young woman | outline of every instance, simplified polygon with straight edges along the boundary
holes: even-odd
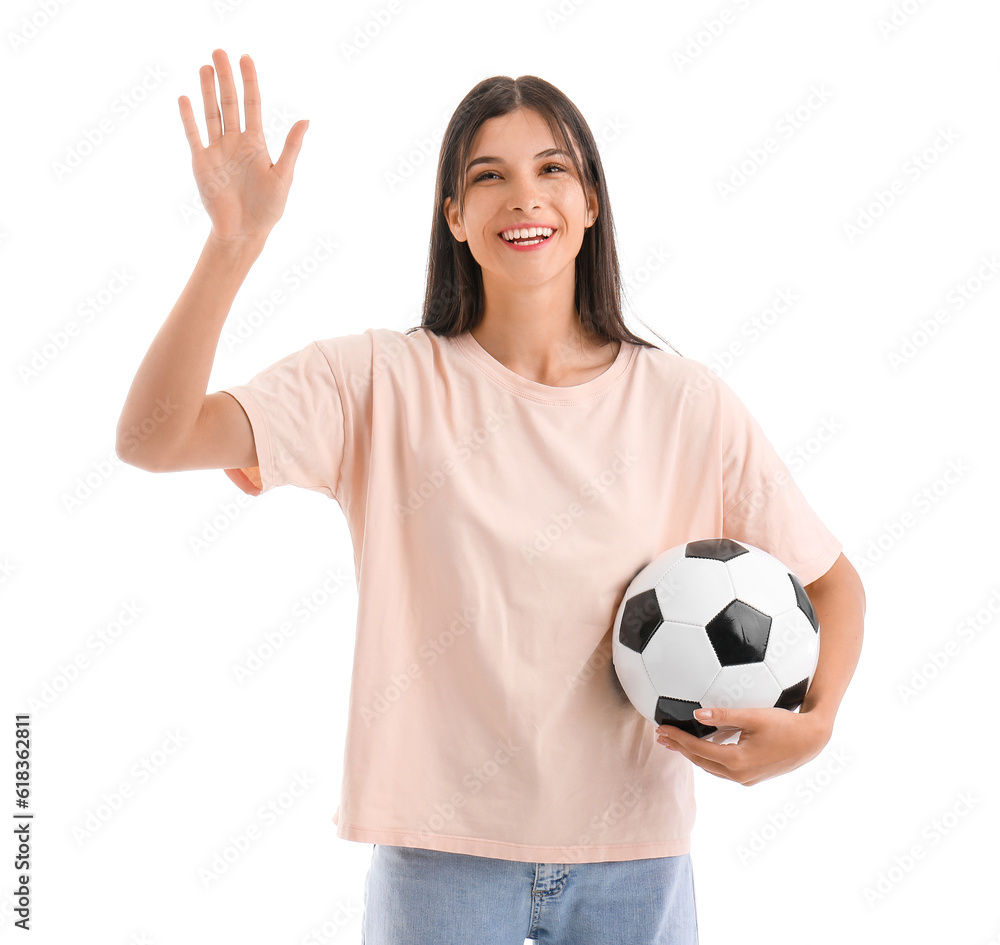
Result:
[[[671,354],[631,334],[623,323],[611,211],[597,146],[582,115],[558,89],[534,76],[487,78],[468,93],[450,121],[440,152],[423,323],[405,333],[376,328],[313,342],[240,385],[205,395],[216,346],[234,296],[284,206],[307,122],[295,123],[275,165],[264,147],[254,63],[241,58],[247,129],[241,133],[235,83],[224,51],[215,50],[224,126],[209,65],[200,71],[209,141],[203,148],[187,97],[179,99],[197,182],[213,226],[194,274],[140,366],[118,425],[118,453],[125,461],[152,471],[221,468],[250,495],[287,483],[323,492],[341,505],[353,535],[359,604],[337,836],[374,845],[365,887],[364,943],[522,945],[525,937],[551,943],[695,943],[698,933],[689,837],[694,818],[693,766],[748,786],[791,770],[821,752],[858,658],[865,594],[838,541],[812,511],[756,422],[729,387],[699,362]],[[739,744],[713,744],[666,725],[654,732],[623,695],[610,658],[614,614],[633,575],[663,549],[715,535],[747,540],[782,559],[805,583],[823,628],[819,666],[801,711],[716,709],[711,725],[740,727]]]

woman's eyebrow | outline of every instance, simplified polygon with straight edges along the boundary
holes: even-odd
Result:
[[[470,161],[465,171],[467,173],[475,166],[479,164],[499,164],[501,165],[505,163],[502,158],[491,156],[480,156]],[[552,156],[560,155],[569,158],[570,156],[564,149],[553,148],[542,151],[535,155],[535,159]]]

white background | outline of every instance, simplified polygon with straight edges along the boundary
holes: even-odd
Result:
[[[332,815],[338,803],[356,608],[351,542],[341,508],[317,493],[285,488],[253,501],[217,470],[152,475],[113,456],[116,421],[139,363],[191,273],[210,226],[198,199],[176,98],[187,94],[207,142],[198,70],[221,45],[236,70],[244,51],[256,60],[272,161],[295,119],[311,119],[285,213],[237,297],[228,327],[245,320],[294,265],[311,269],[308,279],[238,345],[220,345],[208,391],[239,383],[316,338],[419,324],[439,139],[456,104],[483,77],[541,75],[576,102],[599,140],[629,290],[628,324],[639,335],[716,367],[759,421],[864,579],[868,603],[864,649],[828,746],[812,763],[747,790],[695,768],[698,816],[691,844],[702,942],[999,942],[997,765],[993,718],[1000,598],[995,534],[998,208],[997,7],[982,0],[893,3],[701,2],[463,3],[440,0],[352,3],[179,0],[167,6],[97,0],[48,5],[41,0],[4,6],[1,263],[6,296],[2,326],[3,502],[1,536],[3,816],[11,817],[14,712],[33,710],[33,941],[301,943],[359,943],[363,883],[372,847],[336,838]],[[305,598],[324,603],[243,686],[232,672]],[[0,873],[0,941],[23,941],[10,916],[13,842],[6,827]],[[253,824],[260,837],[208,886],[201,872]],[[272,826],[258,814],[301,774],[312,782]],[[743,161],[750,174],[726,196],[719,187]],[[783,289],[797,301],[772,319],[765,312]],[[311,260],[322,237],[340,244],[328,262]],[[779,146],[762,164],[751,156],[771,136]],[[113,812],[103,804],[125,784],[131,795]],[[338,571],[348,579],[324,599],[323,583]],[[878,199],[897,179],[903,188],[886,209]],[[86,323],[80,310],[103,293],[100,311]],[[155,753],[175,734],[184,741],[171,755]]]

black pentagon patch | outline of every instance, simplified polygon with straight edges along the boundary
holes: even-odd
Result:
[[[700,738],[715,731],[715,727],[703,724],[693,717],[693,712],[701,707],[701,703],[659,696],[654,714],[654,720],[657,725],[667,724]]]
[[[775,704],[775,707],[783,708],[793,711],[799,707],[802,703],[808,690],[808,679],[804,679],[794,685],[783,690]]]
[[[655,631],[663,622],[662,616],[654,588],[633,595],[625,604],[619,631],[619,642],[624,646],[637,652],[641,653]]]
[[[747,549],[735,541],[725,538],[717,538],[687,542],[685,549],[685,557],[705,558],[719,560],[724,562],[744,554],[748,553]]]
[[[819,626],[812,604],[803,586],[794,574],[789,573],[789,577],[792,583],[794,588],[799,609],[802,610],[812,625],[814,630],[818,632]]]
[[[763,661],[772,618],[736,599],[706,624],[706,631],[722,667]]]

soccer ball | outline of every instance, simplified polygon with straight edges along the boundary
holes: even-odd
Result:
[[[639,571],[632,580],[617,611],[613,632],[612,655],[616,674],[629,700],[643,716],[659,725],[665,723],[706,740],[723,741],[722,736],[739,735],[739,729],[720,730],[695,719],[692,712],[704,705],[737,708],[780,707],[795,711],[801,705],[815,672],[819,650],[819,622],[801,582],[778,559],[751,545],[722,537],[689,542],[664,552]]]

